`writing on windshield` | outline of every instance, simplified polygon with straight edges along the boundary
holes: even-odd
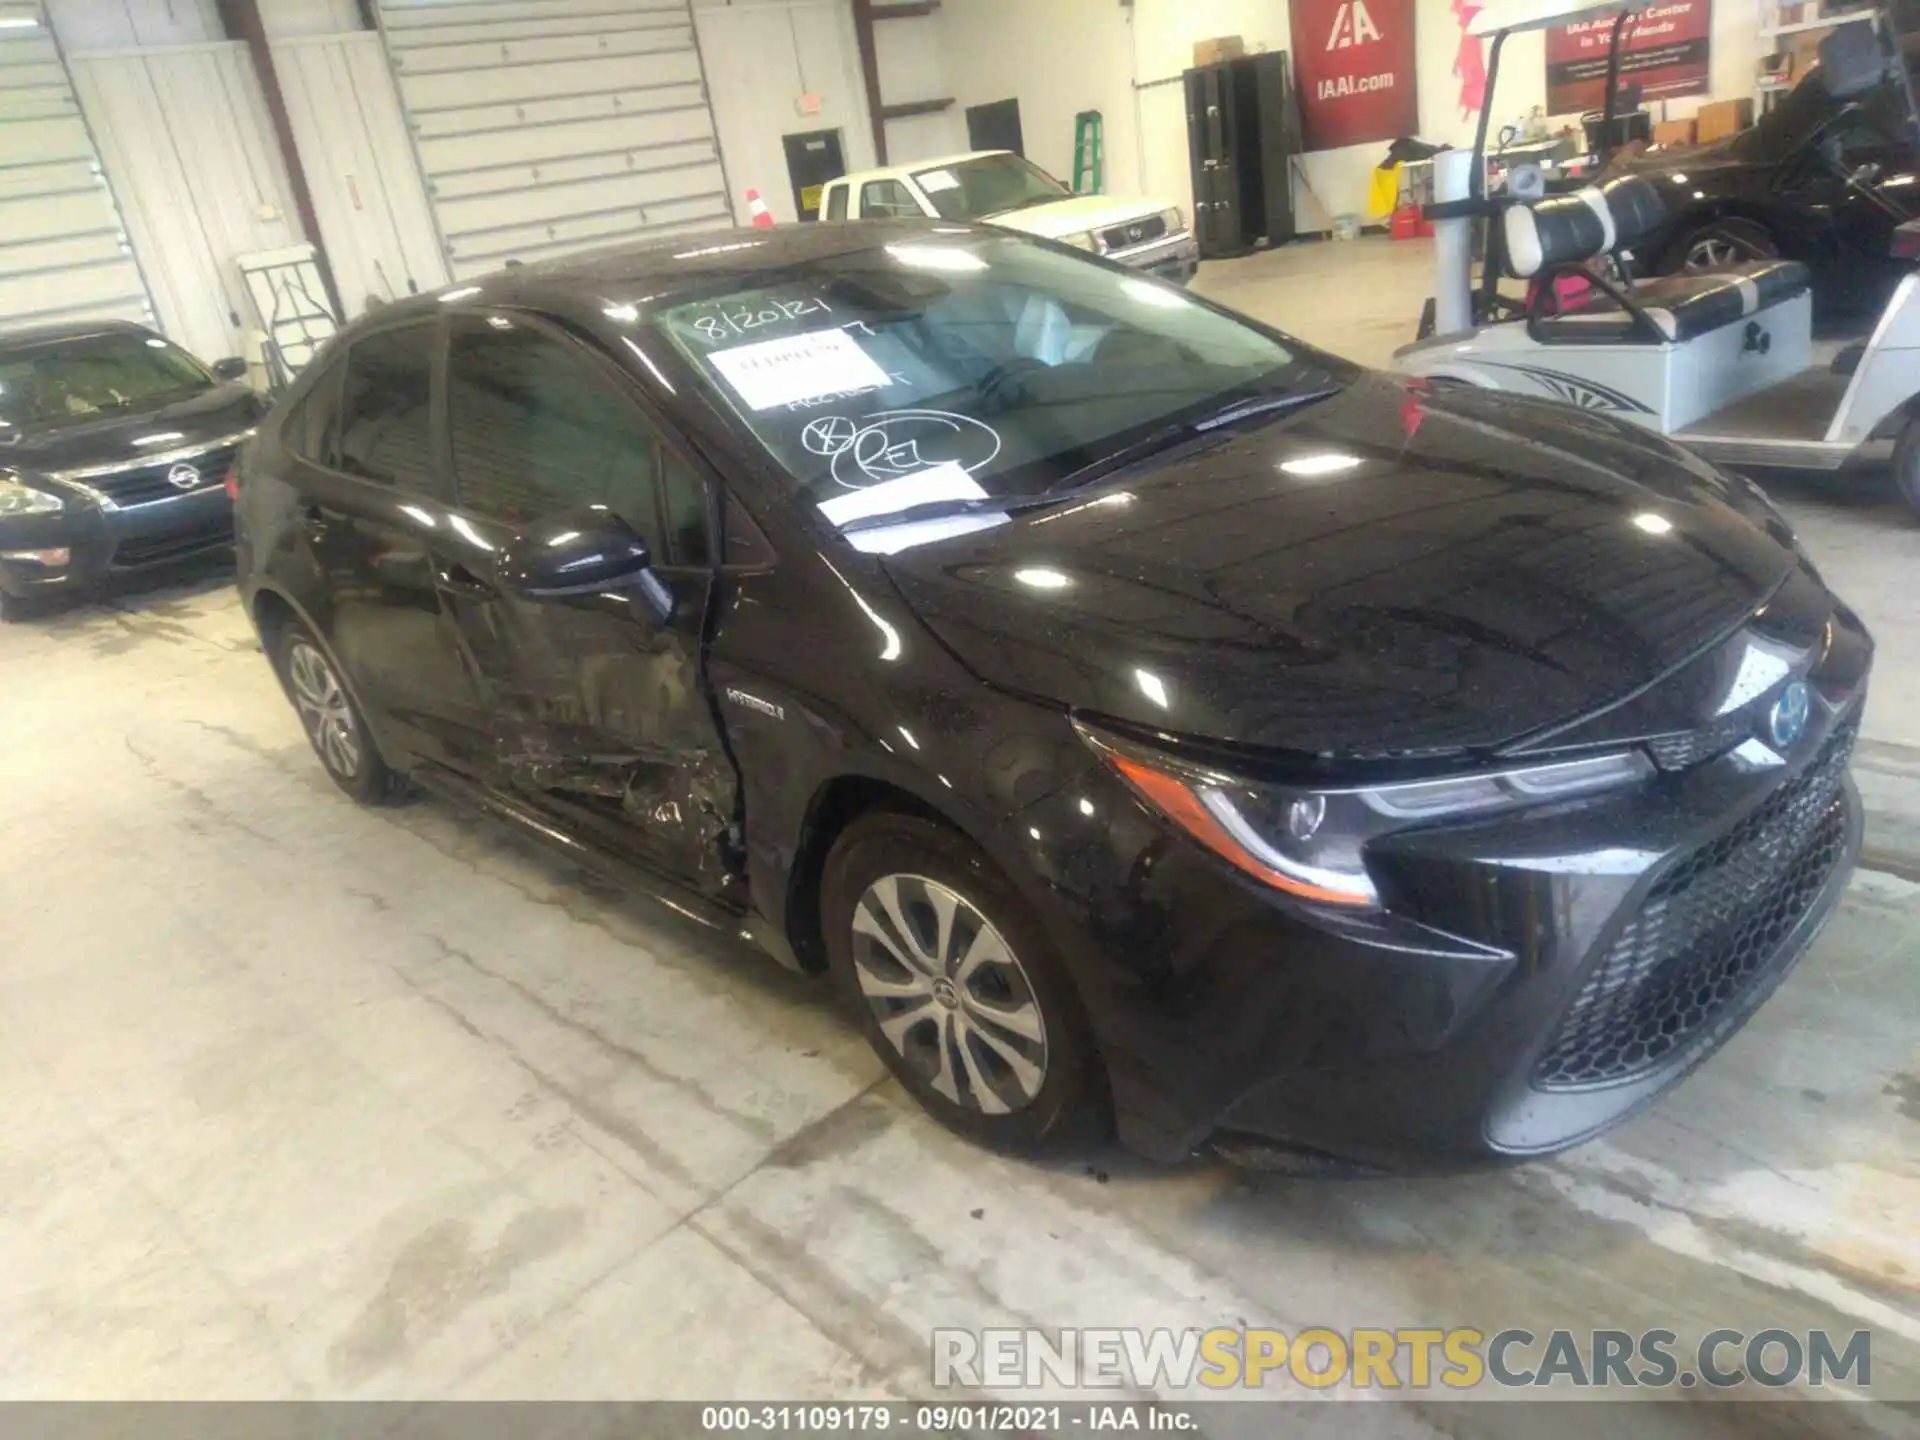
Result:
[[[1267,333],[1191,300],[1184,292],[1013,239],[970,236],[880,244],[785,272],[764,287],[693,300],[668,309],[654,321],[811,499],[824,506],[845,495],[934,473],[949,490],[961,474],[986,497],[1016,499],[1036,494],[1172,417],[1204,412],[1291,363],[1290,351]]]

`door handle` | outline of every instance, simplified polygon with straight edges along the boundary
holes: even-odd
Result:
[[[475,575],[462,562],[436,562],[435,571],[437,580],[441,588],[450,594],[464,598],[480,600],[492,599],[496,593],[493,587]]]

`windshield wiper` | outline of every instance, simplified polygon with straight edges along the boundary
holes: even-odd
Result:
[[[1284,395],[1259,397],[1236,403],[1197,421],[1190,422],[1190,429],[1203,433],[1259,415],[1287,411],[1339,393],[1334,386],[1311,390],[1292,392]]]
[[[1173,447],[1251,417],[1290,410],[1339,393],[1336,386],[1244,399],[1198,419],[1187,419],[1155,430],[1117,451],[1068,474],[1053,487],[1055,491],[1079,488]]]

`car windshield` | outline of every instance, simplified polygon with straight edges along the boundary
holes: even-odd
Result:
[[[969,220],[1069,198],[1072,192],[1040,168],[1020,156],[1004,152],[915,171],[913,177],[941,217],[951,220]]]
[[[1298,353],[1272,334],[1190,299],[1183,291],[1019,239],[934,232],[784,270],[761,286],[676,304],[653,321],[792,478],[798,490],[838,524],[852,506],[866,520],[933,500],[1031,500],[1146,440],[1252,400],[1325,393],[1354,372],[1317,352]]]
[[[1736,134],[1728,143],[1728,153],[1739,159],[1764,162],[1785,159],[1837,119],[1842,119],[1846,108],[1828,93],[1817,66],[1776,102],[1756,124]],[[1906,59],[1906,82],[1903,86],[1898,66],[1891,69],[1885,82],[1856,98],[1848,115],[1859,126],[1878,132],[1890,144],[1912,146],[1917,136],[1909,89],[1920,89],[1920,40],[1905,36],[1901,43]]]
[[[206,369],[184,351],[159,338],[137,333],[110,332],[14,346],[0,345],[0,422],[12,433],[79,421],[108,412],[151,406],[199,393],[218,383]]]

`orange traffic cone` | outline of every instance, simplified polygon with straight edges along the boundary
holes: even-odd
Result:
[[[748,188],[745,193],[749,208],[751,225],[756,228],[774,228],[776,223],[770,210],[756,189]]]

